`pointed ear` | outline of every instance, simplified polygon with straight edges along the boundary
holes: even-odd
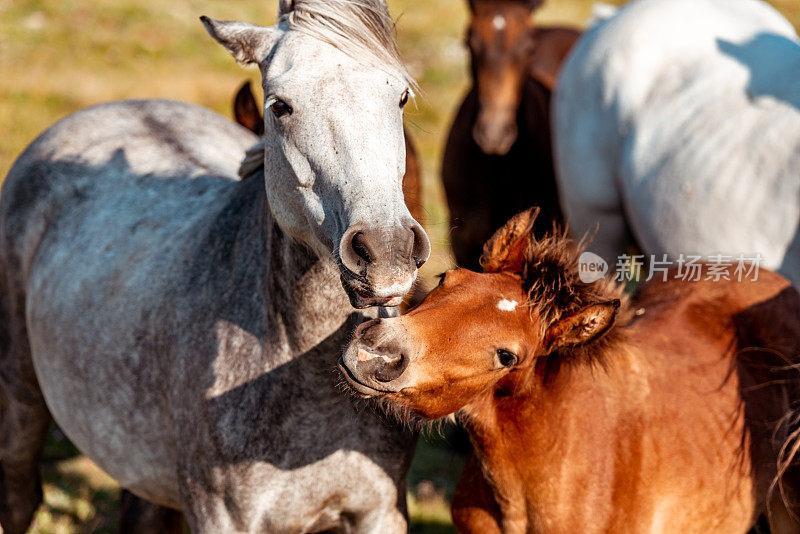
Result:
[[[480,262],[485,272],[508,272],[517,273],[521,272],[525,259],[525,251],[529,243],[534,222],[540,211],[539,207],[533,207],[514,216],[488,240],[484,246]]]
[[[531,12],[538,8],[543,4],[543,0],[524,0],[524,3],[528,8]]]
[[[294,10],[295,0],[279,0],[279,17],[284,15]]]
[[[617,298],[611,301],[589,305],[561,319],[549,327],[545,335],[544,348],[548,354],[560,348],[577,346],[588,343],[605,333],[613,324],[621,302]]]
[[[262,116],[251,89],[249,80],[241,86],[237,93],[234,102],[234,114],[236,122],[240,124],[258,135],[264,134],[264,124]]]
[[[200,18],[207,32],[219,43],[227,49],[240,64],[259,63],[264,62],[278,37],[280,32],[274,27],[264,27],[242,22],[218,21],[202,15]]]

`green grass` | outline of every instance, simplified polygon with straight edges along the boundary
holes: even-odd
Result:
[[[191,101],[229,116],[233,94],[244,79],[258,81],[258,70],[238,68],[231,57],[205,34],[197,16],[205,14],[215,18],[269,24],[275,21],[276,0],[261,1],[201,0],[0,0],[0,180],[5,176],[15,157],[41,132],[57,120],[78,109],[104,101],[126,98],[160,97]],[[389,5],[398,22],[398,39],[402,52],[424,92],[407,111],[407,123],[421,153],[427,225],[434,252],[423,273],[426,278],[449,267],[447,212],[438,174],[444,140],[457,103],[467,87],[467,56],[461,41],[467,15],[466,0],[389,0]],[[48,456],[69,459],[47,461],[44,466],[45,503],[37,516],[33,534],[115,532],[118,487],[83,457],[49,451]],[[416,533],[451,532],[448,503],[463,460],[436,440],[422,440],[410,476],[410,509]],[[581,24],[588,17],[594,0],[549,0],[536,17],[540,22]],[[800,21],[800,3],[796,0],[773,0],[773,4],[797,26]],[[49,447],[69,447],[61,440],[55,440]]]

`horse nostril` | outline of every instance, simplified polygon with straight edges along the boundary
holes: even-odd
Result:
[[[372,259],[369,249],[368,245],[366,244],[365,239],[363,232],[356,232],[353,237],[351,242],[351,246],[354,253],[362,260],[367,264],[371,263]]]
[[[413,236],[412,255],[416,268],[419,269],[427,260],[430,254],[430,243],[426,234],[419,224],[415,224],[411,229]]]
[[[393,360],[386,361],[375,371],[374,376],[375,380],[382,383],[392,382],[402,375],[408,363],[408,360],[405,355],[401,353],[398,357]]]

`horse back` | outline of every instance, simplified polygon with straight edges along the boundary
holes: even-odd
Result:
[[[704,390],[707,401],[704,410],[720,409],[712,404],[712,397],[727,391],[737,402],[729,407],[732,413],[721,411],[718,415],[731,420],[729,430],[742,426],[737,458],[751,477],[757,501],[766,503],[771,486],[776,479],[778,462],[784,457],[783,447],[794,443],[798,433],[797,407],[800,403],[800,295],[786,279],[762,268],[755,276],[740,282],[728,270],[731,280],[687,282],[677,279],[646,283],[636,294],[633,305],[644,320],[633,341],[641,347],[668,347],[663,358],[653,360],[654,365],[662,369],[662,388],[676,397],[695,395],[702,401]],[[800,479],[797,467],[789,465],[782,478],[789,501],[796,502],[800,493],[796,481]]]
[[[187,293],[200,293],[186,276],[197,263],[214,263],[214,251],[201,248],[218,224],[219,215],[237,194],[236,169],[245,149],[256,137],[223,117],[191,105],[165,101],[128,101],[101,105],[73,114],[47,130],[19,157],[5,181],[0,202],[0,271],[12,293],[0,308],[14,307],[15,319],[26,322],[25,344],[49,409],[69,438],[125,486],[145,492],[156,502],[176,506],[174,434],[165,397],[179,337],[192,323],[191,309],[182,305]],[[135,448],[133,455],[121,443]]]
[[[198,106],[168,100],[129,100],[98,105],[75,113],[63,119],[41,134],[18,158],[4,181],[0,198],[0,224],[6,251],[13,250],[19,254],[18,261],[28,263],[46,228],[62,217],[79,214],[83,201],[107,195],[107,204],[116,208],[115,198],[147,195],[138,178],[198,178],[237,179],[237,167],[246,148],[257,140],[253,135],[225,118]],[[185,180],[169,187],[176,196],[176,202],[189,201],[199,186]]]

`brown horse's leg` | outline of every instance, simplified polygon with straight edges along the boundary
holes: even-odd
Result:
[[[127,490],[123,490],[120,499],[120,515],[119,534],[181,534],[183,530],[183,520],[182,515],[179,511],[153,504],[138,497]]]
[[[477,460],[473,453],[469,458],[454,493],[451,507],[453,523],[460,533],[501,534],[502,530],[500,526],[501,521],[499,508],[494,499],[491,489],[484,478]]]
[[[26,532],[35,512],[42,500],[42,493],[39,463],[51,417],[46,406],[35,375],[28,342],[21,296],[12,292],[9,281],[0,267],[0,526],[3,534],[22,534]]]

